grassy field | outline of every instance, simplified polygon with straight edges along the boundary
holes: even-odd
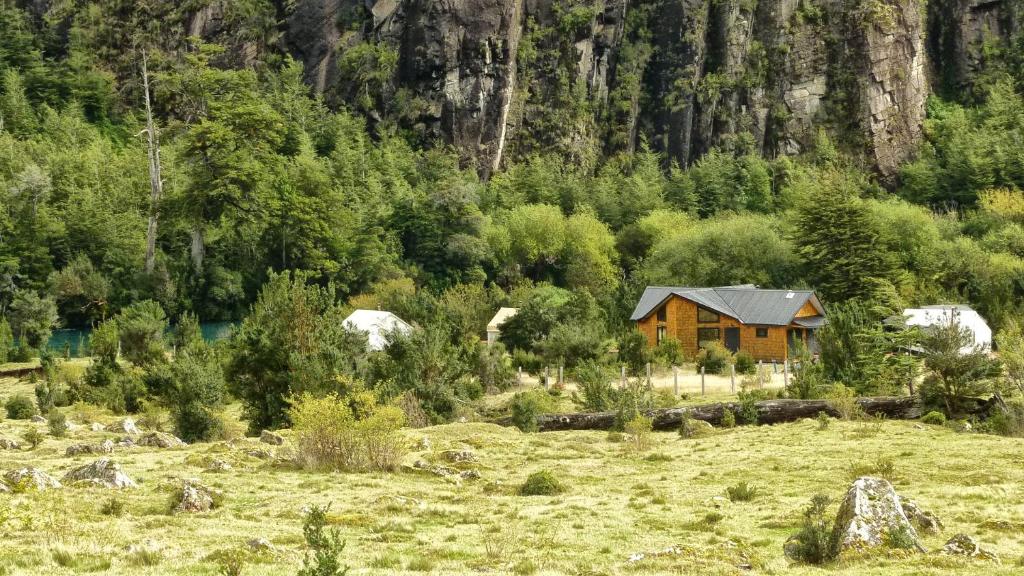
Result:
[[[911,422],[834,422],[824,431],[812,420],[783,425],[720,430],[708,438],[685,440],[668,433],[655,433],[651,450],[637,455],[602,431],[529,434],[484,423],[454,424],[406,432],[410,449],[406,464],[422,459],[440,462],[441,450],[470,448],[477,456],[481,479],[456,482],[424,472],[313,474],[247,455],[246,449],[269,446],[250,439],[164,450],[153,448],[118,449],[113,457],[140,486],[123,492],[75,485],[45,492],[0,495],[0,574],[219,574],[224,560],[233,554],[244,559],[243,575],[294,574],[303,558],[302,514],[305,506],[330,504],[330,519],[346,539],[345,559],[353,574],[820,574],[1021,574],[1024,558],[1024,440],[961,433]],[[788,564],[781,545],[797,528],[803,506],[819,491],[838,499],[854,474],[886,472],[902,495],[913,498],[945,522],[943,535],[924,538],[925,546],[934,550],[957,531],[974,535],[1003,559],[1001,564],[937,555],[886,551],[823,568]],[[33,465],[57,477],[97,456],[64,457],[67,445],[119,437],[82,426],[64,439],[49,438],[35,450],[0,451],[0,471]],[[223,506],[207,514],[170,514],[171,493],[178,479],[191,477],[224,492]],[[568,489],[559,496],[519,496],[516,490],[529,473],[549,469]],[[744,480],[760,490],[751,502],[727,502],[725,489]],[[0,437],[18,438],[32,425],[45,432],[46,424],[0,420]],[[68,415],[77,423],[114,421],[110,414],[71,410]],[[235,468],[223,473],[206,472],[201,463],[210,456],[225,459]],[[9,379],[0,383],[0,397],[31,388]],[[250,552],[247,541],[262,537],[273,543],[273,551]],[[124,503],[120,517],[102,512],[112,497]],[[290,442],[275,450],[286,457]],[[651,555],[675,547],[673,554]],[[426,437],[432,448],[420,450]]]

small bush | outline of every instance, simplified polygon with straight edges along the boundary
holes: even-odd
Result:
[[[613,385],[611,376],[605,368],[595,361],[586,361],[577,368],[574,375],[577,382],[578,395],[573,398],[587,411],[604,411],[612,409],[617,402],[618,392]]]
[[[734,363],[735,361],[735,369],[738,374],[748,375],[756,373],[756,362],[752,355],[749,352],[741,350],[735,354]]]
[[[314,506],[307,511],[303,521],[303,531],[307,546],[310,548],[303,561],[303,567],[298,571],[298,576],[344,576],[348,571],[348,567],[341,564],[340,557],[345,545],[337,528],[326,529],[328,507]]]
[[[624,433],[617,431],[610,431],[606,438],[608,442],[615,443],[620,443],[624,441]]]
[[[759,493],[758,489],[749,485],[745,482],[741,482],[733,486],[727,488],[727,494],[730,501],[735,502],[745,502],[752,501]]]
[[[45,436],[37,429],[34,427],[26,431],[21,437],[30,445],[30,449],[34,449],[45,440]]]
[[[333,394],[320,398],[305,394],[294,400],[289,413],[297,439],[298,452],[297,459],[304,468],[319,470],[330,469],[355,470],[394,470],[405,451],[404,443],[398,433],[404,422],[404,413],[396,406],[377,406],[375,396],[369,392],[360,392],[343,399]],[[358,413],[363,417],[358,420],[350,402],[359,402]]]
[[[790,539],[787,545],[791,551],[791,556],[798,560],[806,563],[819,565],[827,562],[835,557],[835,549],[832,539],[833,522],[829,514],[830,498],[820,494],[813,497],[810,504],[804,511],[800,531]]]
[[[824,431],[828,429],[830,425],[831,419],[825,411],[819,411],[817,418],[818,426],[818,430]]]
[[[733,428],[736,426],[737,422],[735,413],[731,410],[727,408],[723,409],[723,414],[720,425],[723,428]]]
[[[625,432],[629,437],[631,450],[636,453],[641,453],[650,449],[652,441],[652,420],[642,415],[638,415],[625,425]]]
[[[864,476],[871,476],[885,479],[891,482],[897,479],[896,465],[894,460],[890,458],[881,458],[872,462],[855,464],[851,464],[848,470],[848,476],[851,481]]]
[[[931,411],[921,417],[921,422],[925,424],[943,426],[946,422],[946,416],[942,412],[936,411]]]
[[[716,342],[707,342],[697,355],[695,360],[698,370],[703,367],[707,374],[722,374],[731,363],[733,359],[731,352],[720,343]]]
[[[66,418],[63,412],[56,409],[51,409],[47,417],[47,421],[50,434],[55,437],[60,438],[66,436],[68,429]]]
[[[903,525],[898,525],[887,530],[883,537],[884,543],[887,547],[895,549],[902,549],[907,550],[916,548],[918,544],[916,540],[907,527]]]
[[[706,513],[702,520],[703,524],[709,527],[716,525],[724,519],[724,515],[722,513],[715,511],[710,512]]]
[[[844,420],[850,420],[859,418],[863,416],[864,412],[856,400],[856,394],[854,390],[841,384],[834,384],[826,394],[826,398],[830,407],[838,413],[840,418]]]
[[[550,471],[544,470],[530,474],[519,490],[519,494],[524,496],[547,495],[556,495],[564,492],[564,487]]]
[[[416,556],[407,562],[406,569],[410,571],[423,572],[429,572],[433,570],[435,565],[432,560],[424,556]]]
[[[36,406],[30,398],[23,394],[18,394],[9,398],[5,404],[5,407],[8,419],[17,420],[26,420],[31,418],[37,414]]]
[[[684,359],[683,349],[680,341],[671,337],[666,337],[654,348],[654,358],[661,364],[667,367],[677,366],[683,363]]]
[[[102,504],[100,508],[100,513],[104,515],[118,517],[122,516],[126,510],[126,505],[119,497],[111,497]]]
[[[513,424],[523,432],[536,432],[538,429],[537,416],[551,411],[555,405],[555,401],[551,395],[540,389],[535,389],[515,394],[510,402],[511,415]]]

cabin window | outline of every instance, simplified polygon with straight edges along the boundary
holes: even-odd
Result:
[[[756,337],[759,338],[767,338],[768,336],[768,328],[766,327],[757,327],[756,330]]]
[[[656,332],[656,340],[659,345],[663,342],[667,335],[667,331],[665,326],[658,326]]]
[[[698,306],[697,318],[699,323],[715,323],[719,322],[720,318],[718,314],[714,312]]]
[[[720,342],[720,332],[718,328],[697,328],[697,336],[698,346],[702,346],[706,343],[711,342]]]
[[[663,322],[667,321],[667,307],[663,305],[658,309],[657,314],[657,322]]]

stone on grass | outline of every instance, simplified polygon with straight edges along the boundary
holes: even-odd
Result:
[[[274,451],[269,449],[261,448],[252,448],[245,451],[246,454],[252,457],[260,459],[273,459],[275,455]]]
[[[33,423],[39,424],[43,424],[47,423],[47,419],[44,417],[40,415],[33,415],[30,421]]]
[[[61,488],[61,483],[50,475],[38,469],[31,467],[27,467],[16,470],[9,471],[3,478],[12,490],[16,487],[21,487],[27,490],[33,490],[44,491],[48,489]]]
[[[268,539],[261,537],[257,538],[254,538],[247,541],[247,545],[249,549],[255,552],[266,551],[274,551],[274,546]]]
[[[912,524],[922,531],[931,534],[939,534],[943,527],[942,522],[933,514],[929,511],[923,510],[914,500],[908,499],[902,499],[902,505],[903,511]]]
[[[122,433],[132,435],[137,435],[141,433],[133,418],[127,417],[112,424],[106,427],[106,431],[117,433]]]
[[[10,493],[10,489],[4,482],[0,481],[0,493]]]
[[[84,443],[72,445],[66,449],[65,455],[69,457],[73,456],[89,454],[109,454],[113,452],[115,445],[112,440],[108,439],[98,444],[92,444]]]
[[[231,464],[221,459],[215,458],[206,463],[205,469],[210,472],[223,472],[231,470],[232,468]]]
[[[417,446],[418,450],[424,451],[428,451],[432,449],[432,444],[429,438],[423,436],[419,441]]]
[[[201,484],[198,480],[192,479],[184,479],[182,483],[180,494],[180,499],[173,510],[176,512],[187,512],[191,513],[200,512],[206,512],[212,509],[215,504],[213,491]]]
[[[685,420],[680,430],[680,436],[684,438],[701,438],[713,434],[714,428],[711,424],[705,421],[690,418]]]
[[[447,450],[442,453],[443,458],[450,463],[469,463],[477,461],[475,454],[470,450]]]
[[[105,430],[105,426],[99,423],[94,422],[89,425],[89,429],[93,432],[100,432]]]
[[[975,539],[966,534],[960,533],[950,538],[942,548],[942,553],[952,555],[958,555],[998,562],[999,560],[995,554],[982,548]]]
[[[853,482],[840,506],[834,526],[833,541],[837,543],[839,553],[849,550],[860,550],[883,545],[895,537],[905,540],[918,550],[923,551],[916,531],[904,512],[900,498],[888,480],[871,477],[861,477]]]
[[[68,472],[63,479],[65,483],[88,483],[112,489],[134,488],[138,486],[128,475],[123,472],[118,464],[107,458],[102,458],[90,464],[85,465]]]
[[[267,444],[280,446],[284,444],[284,437],[274,432],[267,430],[262,430],[260,437],[260,441]]]
[[[171,434],[157,431],[153,431],[146,434],[139,438],[135,443],[136,445],[143,446],[161,448],[174,448],[188,446],[185,442]]]
[[[16,441],[4,438],[0,438],[0,449],[7,450],[17,450],[21,448],[20,444]]]

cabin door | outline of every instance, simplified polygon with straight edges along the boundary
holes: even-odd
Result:
[[[740,350],[740,329],[733,327],[731,328],[725,328],[724,334],[725,346],[727,349],[734,353]]]

